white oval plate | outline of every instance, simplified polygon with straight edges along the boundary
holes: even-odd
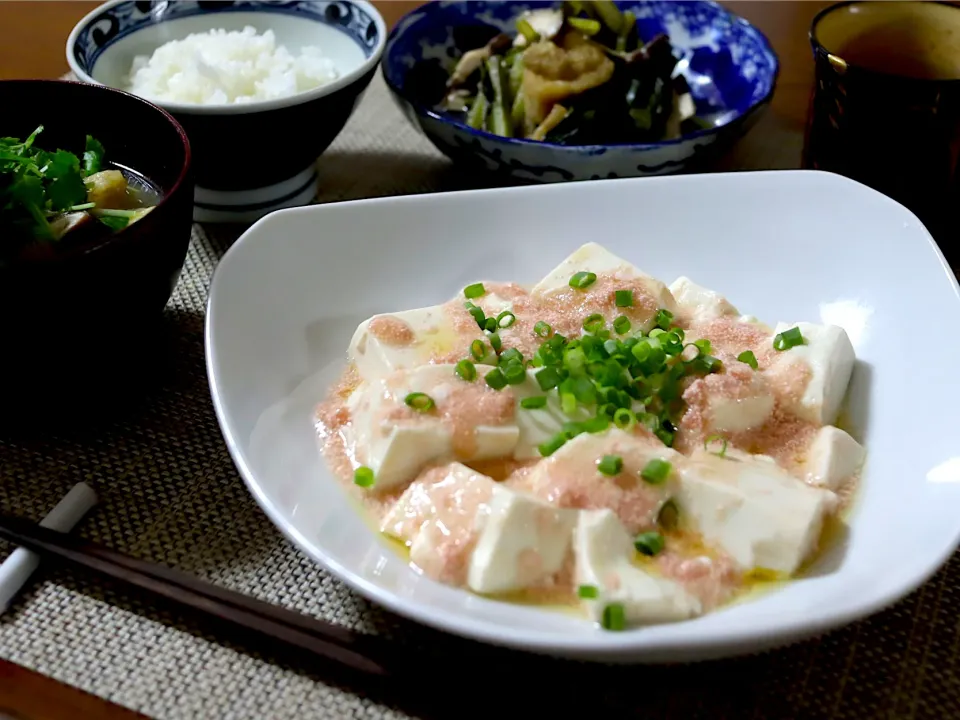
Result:
[[[271,519],[299,547],[363,595],[400,614],[444,630],[485,641],[567,657],[650,662],[707,659],[765,649],[834,628],[887,606],[924,582],[952,554],[960,538],[960,446],[953,419],[959,405],[960,301],[957,283],[927,231],[913,215],[885,196],[838,176],[817,172],[789,171],[592,182],[370,200],[281,211],[260,220],[227,252],[213,278],[206,321],[207,366],[214,404],[228,447],[250,490]],[[615,633],[601,631],[581,618],[481,598],[419,576],[374,533],[327,470],[312,435],[312,409],[341,370],[355,325],[372,314],[440,303],[478,279],[533,283],[574,249],[592,239],[667,282],[682,274],[723,293],[742,311],[769,321],[838,323],[848,331],[859,357],[848,395],[850,425],[869,450],[867,466],[847,536],[816,563],[809,575],[779,590],[694,620]]]

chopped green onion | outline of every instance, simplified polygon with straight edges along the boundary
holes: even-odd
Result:
[[[486,318],[483,310],[472,303],[467,303],[465,307],[481,329],[485,327]]]
[[[704,442],[704,449],[708,451],[713,452],[720,457],[724,457],[728,446],[728,441],[723,436],[716,434],[707,437]],[[720,451],[715,451],[711,450],[711,446],[716,444],[721,443]]]
[[[540,36],[529,22],[521,17],[516,20],[516,27],[519,33],[525,38],[528,43],[534,43],[538,41]]]
[[[623,461],[620,456],[612,455],[604,455],[597,463],[597,470],[602,474],[609,476],[613,476],[617,475],[622,471],[623,465]]]
[[[695,371],[705,374],[710,374],[715,372],[719,372],[722,367],[722,361],[713,356],[704,354],[695,359],[691,364]]]
[[[661,508],[658,514],[657,521],[660,526],[666,530],[675,530],[679,525],[679,509],[673,500],[668,500]]]
[[[483,283],[476,283],[466,286],[463,291],[464,295],[467,299],[474,299],[480,297],[486,293]]]
[[[486,331],[493,333],[498,329],[498,323],[495,317],[486,317],[484,321],[483,328]]]
[[[537,448],[542,457],[547,457],[551,455],[563,446],[567,440],[567,436],[562,433],[559,433],[550,440],[542,444]]]
[[[511,326],[516,322],[516,315],[510,311],[503,311],[497,316],[496,321],[498,328],[507,328]]]
[[[487,353],[486,345],[482,339],[475,339],[470,346],[470,352],[473,358],[477,361],[481,361],[486,357]]]
[[[597,416],[579,424],[581,430],[587,433],[594,434],[603,432],[609,428],[609,420],[605,417],[601,416]]]
[[[701,354],[701,348],[694,343],[689,343],[684,346],[680,354],[680,360],[686,363],[690,363],[698,358]]]
[[[500,355],[499,361],[498,365],[502,368],[509,364],[522,363],[523,361],[523,354],[516,348],[509,348]]]
[[[501,390],[507,385],[507,381],[502,371],[498,368],[495,368],[485,375],[485,380],[488,386],[495,390]]]
[[[520,401],[520,406],[525,409],[539,409],[544,408],[547,404],[547,400],[546,396],[534,396],[530,397],[524,398]]]
[[[558,386],[562,379],[559,373],[555,368],[547,367],[535,374],[535,378],[542,391],[547,391]]]
[[[371,468],[364,466],[359,466],[354,473],[354,482],[358,487],[368,488],[373,486],[375,482],[374,472]]]
[[[551,326],[547,323],[543,321],[538,321],[534,326],[534,333],[538,336],[542,338],[546,338],[551,334],[552,330]]]
[[[647,335],[651,338],[656,338],[666,333],[666,330],[658,327],[653,327]]]
[[[617,290],[615,293],[615,303],[617,307],[633,307],[633,290]]]
[[[665,545],[664,537],[659,532],[651,531],[638,534],[634,540],[634,546],[636,550],[645,555],[654,556],[660,553],[663,549]]]
[[[617,408],[613,415],[613,422],[615,426],[622,430],[629,431],[634,427],[637,421],[635,414],[631,410],[624,408]]]
[[[503,368],[502,372],[507,383],[511,385],[519,385],[526,381],[526,370],[522,363],[514,362]]]
[[[585,289],[594,283],[597,278],[596,274],[591,272],[577,272],[569,279],[569,286],[576,289]]]
[[[654,435],[664,443],[668,447],[672,447],[675,435],[674,432],[661,428],[659,428],[654,431]]]
[[[455,374],[467,382],[471,382],[475,380],[477,376],[476,366],[469,360],[464,359],[458,362],[455,367]]]
[[[707,339],[697,339],[693,344],[700,350],[701,354],[707,355],[711,354],[712,350],[711,342]]]
[[[575,347],[564,351],[564,365],[571,374],[579,374],[583,372],[586,366],[586,357],[583,351],[580,347]]]
[[[631,321],[625,315],[621,315],[614,320],[613,327],[618,334],[623,335],[629,332],[632,326]]]
[[[782,351],[790,349],[804,344],[804,339],[798,327],[794,327],[776,335],[773,342],[773,346],[775,350]]]
[[[659,485],[666,481],[672,469],[671,463],[658,458],[654,458],[648,462],[641,472],[641,478],[650,484]]]
[[[593,19],[576,17],[568,17],[567,21],[570,26],[580,31],[585,35],[590,36],[596,35],[601,29],[601,25],[599,21]]]
[[[594,334],[603,329],[605,325],[605,321],[602,315],[598,313],[594,313],[585,318],[582,325],[584,330],[593,334]]]
[[[601,624],[604,629],[615,631],[621,631],[626,629],[626,615],[623,605],[619,603],[610,603],[604,609],[602,615]]]
[[[492,347],[495,353],[500,353],[502,346],[502,341],[499,335],[495,332],[489,336],[489,340]]]
[[[560,394],[561,409],[564,414],[568,415],[572,415],[576,412],[577,406],[577,400],[575,395],[570,392],[565,392]]]
[[[663,330],[668,330],[673,319],[673,314],[668,310],[664,309],[660,309],[657,314],[655,320],[656,325]]]
[[[580,585],[578,588],[578,596],[582,599],[596,599],[599,594],[598,587],[591,585]]]
[[[419,412],[427,412],[435,407],[434,401],[427,394],[419,392],[414,392],[407,395],[404,400],[405,404],[409,407]]]
[[[747,351],[742,352],[737,356],[737,360],[746,364],[750,366],[752,369],[757,370],[758,368],[758,362],[754,353],[749,350],[745,350]]]

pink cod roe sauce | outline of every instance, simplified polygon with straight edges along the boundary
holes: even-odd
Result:
[[[430,412],[454,429],[455,459],[509,487],[527,491],[558,507],[614,510],[631,533],[652,528],[668,489],[628,480],[626,471],[614,479],[595,472],[595,458],[572,459],[558,464],[553,457],[540,461],[550,472],[536,472],[537,463],[509,460],[471,461],[475,426],[504,424],[512,419],[516,401],[509,387],[499,392],[490,390],[481,380],[463,385]],[[585,290],[564,288],[540,297],[513,283],[484,283],[487,295],[474,301],[480,307],[491,294],[509,302],[516,319],[512,326],[498,330],[504,349],[515,348],[530,358],[544,340],[533,331],[540,320],[567,337],[579,336],[585,316],[600,312],[610,324],[618,315],[627,315],[636,331],[658,312],[657,283],[607,273]],[[430,535],[430,544],[439,550],[422,558],[412,551],[410,561],[431,578],[463,587],[469,558],[477,539],[471,518],[490,501],[489,488],[480,483],[468,490],[450,483],[441,465],[426,468],[412,483],[415,501],[396,534],[412,537],[415,528]],[[735,357],[745,350],[753,350],[762,372],[777,360],[768,329],[727,317],[693,325],[680,314],[674,322],[686,331],[685,343],[701,337],[711,341],[713,354],[724,362],[724,372],[688,383],[683,396],[688,405],[673,447],[685,455],[703,444],[706,434],[705,399],[707,391],[742,396],[754,372]],[[652,560],[638,555],[639,566],[679,582],[709,609],[728,601],[748,585],[730,557],[702,545],[698,538],[677,530],[667,533],[668,549]],[[803,394],[810,372],[798,363],[768,379],[776,401],[772,415],[761,428],[726,436],[731,445],[748,452],[769,455],[788,470],[797,471],[818,428],[783,411],[782,401]],[[345,401],[360,382],[352,366],[316,410],[316,425],[325,458],[352,495],[362,503],[378,526],[403,491],[380,493],[361,490],[351,482],[356,463],[339,430],[352,421]],[[432,353],[427,362],[452,363],[469,357],[470,342],[485,337],[459,297],[444,305],[444,313],[455,336],[452,351]],[[525,602],[575,602],[572,552],[562,572],[518,599]],[[384,314],[371,320],[369,333],[387,345],[408,347],[418,342],[412,328],[401,319]],[[385,420],[414,423],[422,418],[401,403],[391,405]],[[633,289],[633,307],[615,307],[615,290]],[[624,462],[633,472],[638,461],[625,449]]]

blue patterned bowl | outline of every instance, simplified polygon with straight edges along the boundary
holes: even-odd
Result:
[[[307,204],[315,198],[317,185],[316,160],[342,130],[378,66],[387,35],[383,20],[370,3],[360,0],[313,1],[307,0],[110,0],[79,21],[67,41],[67,60],[80,81],[123,89],[135,55],[150,55],[160,44],[216,28],[239,30],[249,25],[261,33],[272,30],[278,43],[294,53],[309,45],[318,46],[336,65],[341,77],[323,86],[287,97],[232,105],[192,105],[147,98],[172,114],[186,130],[193,150],[196,182],[194,220],[207,222],[228,221],[249,222],[276,209]],[[280,151],[257,152],[269,146]]]
[[[383,61],[385,80],[408,118],[442,151],[457,162],[478,164],[490,170],[505,172],[520,180],[559,181],[670,174],[686,170],[694,162],[721,153],[755,122],[772,97],[778,73],[778,59],[766,37],[752,25],[713,2],[650,0],[617,2],[621,10],[630,10],[638,17],[640,36],[649,39],[659,33],[667,33],[696,101],[698,113],[723,117],[722,124],[673,140],[654,143],[575,146],[500,137],[471,127],[425,103],[419,86],[410,80],[415,67],[419,78],[426,78],[425,68],[439,63],[445,72],[451,70],[460,54],[455,45],[455,34],[470,26],[487,25],[512,34],[515,18],[525,10],[546,5],[538,2],[432,2],[406,15],[389,35]]]

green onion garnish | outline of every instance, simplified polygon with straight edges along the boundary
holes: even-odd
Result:
[[[483,283],[477,283],[466,286],[463,291],[464,295],[467,299],[475,299],[485,294],[485,289]]]
[[[507,328],[511,326],[516,322],[516,315],[510,311],[503,311],[497,316],[496,321],[498,328]]]
[[[599,596],[599,591],[597,587],[592,585],[580,585],[577,592],[580,599],[595,599]]]
[[[542,457],[547,457],[551,455],[563,446],[567,442],[567,437],[564,433],[559,433],[550,440],[542,444],[537,448]]]
[[[617,307],[633,307],[633,290],[617,290],[615,293],[615,303]]]
[[[467,382],[471,382],[475,380],[477,376],[476,366],[469,360],[464,359],[458,362],[455,367],[455,371],[456,375]]]
[[[700,350],[701,354],[708,355],[712,352],[712,347],[711,342],[707,339],[697,339],[693,344]]]
[[[500,353],[502,346],[502,341],[499,335],[495,332],[489,336],[489,341],[495,353]]]
[[[571,16],[566,19],[569,25],[589,37],[595,35],[601,31],[601,25],[599,21],[591,18],[583,18],[575,16]]]
[[[626,627],[626,615],[623,605],[619,603],[611,603],[604,608],[601,621],[601,625],[605,629],[613,631],[623,631]]]
[[[475,339],[470,346],[470,353],[475,361],[481,361],[486,357],[487,353],[486,345],[482,339]]]
[[[622,430],[629,431],[634,427],[637,421],[635,414],[631,410],[624,408],[617,408],[613,415],[613,422],[615,426]]]
[[[569,286],[576,289],[585,289],[594,283],[597,278],[596,274],[591,272],[577,272],[569,279]]]
[[[498,329],[498,323],[496,318],[492,317],[486,317],[484,321],[483,328],[485,331],[493,333]]]
[[[511,385],[519,385],[526,381],[526,370],[522,363],[515,362],[508,365],[501,370],[507,383]]]
[[[716,434],[707,437],[704,442],[704,449],[708,451],[712,452],[720,457],[724,457],[728,446],[728,441],[723,436]],[[711,450],[711,446],[715,446],[718,442],[721,446],[719,451]]]
[[[661,508],[658,514],[657,521],[660,526],[666,530],[675,530],[679,525],[679,509],[673,500],[668,500]]]
[[[465,306],[469,313],[474,319],[482,330],[485,326],[486,318],[483,310],[472,303],[466,303]]]
[[[488,386],[497,391],[501,390],[507,385],[507,381],[502,371],[498,368],[495,368],[485,375],[485,380]]]
[[[631,321],[625,315],[621,315],[614,320],[613,327],[618,334],[623,335],[629,332],[632,326]]]
[[[595,313],[585,318],[582,325],[583,329],[590,333],[595,334],[604,328],[605,324],[605,320],[601,314]]]
[[[560,373],[555,369],[551,367],[547,367],[536,373],[535,378],[542,391],[547,391],[558,386],[561,381]]]
[[[500,355],[498,364],[502,368],[509,364],[522,363],[523,361],[523,354],[516,348],[509,348]]]
[[[654,431],[654,435],[664,443],[668,447],[672,447],[675,436],[674,432],[661,428],[659,428]]]
[[[655,325],[663,330],[668,330],[673,319],[673,314],[668,310],[664,309],[660,309],[657,314],[655,320]]]
[[[375,482],[374,472],[371,468],[364,466],[359,466],[354,473],[354,482],[358,487],[368,488],[373,486]]]
[[[571,416],[575,414],[577,409],[577,400],[575,395],[571,392],[560,392],[560,399],[561,409],[564,414]]]
[[[623,465],[623,461],[620,456],[610,455],[604,455],[597,463],[597,470],[602,474],[609,476],[613,476],[617,475],[622,471]]]
[[[776,335],[773,342],[773,346],[775,350],[782,351],[790,349],[804,344],[804,339],[798,327],[794,327]]]
[[[539,409],[544,408],[547,404],[547,400],[546,396],[534,396],[530,397],[524,398],[520,401],[520,406],[525,409]]]
[[[641,478],[650,484],[659,485],[666,481],[672,469],[672,464],[662,459],[654,458],[648,462],[641,472]]]
[[[665,543],[664,537],[659,532],[651,531],[638,534],[634,541],[634,545],[635,549],[645,555],[654,556],[658,554],[663,550]]]
[[[552,330],[551,326],[547,323],[543,321],[538,321],[534,326],[534,333],[539,337],[543,338],[547,338],[551,334]]]
[[[746,364],[750,366],[752,369],[757,370],[758,368],[758,362],[754,353],[749,350],[745,350],[747,351],[742,352],[737,356],[737,360]]]
[[[407,395],[404,400],[405,404],[409,407],[419,412],[427,412],[435,407],[434,401],[427,394],[419,392],[414,392]]]

